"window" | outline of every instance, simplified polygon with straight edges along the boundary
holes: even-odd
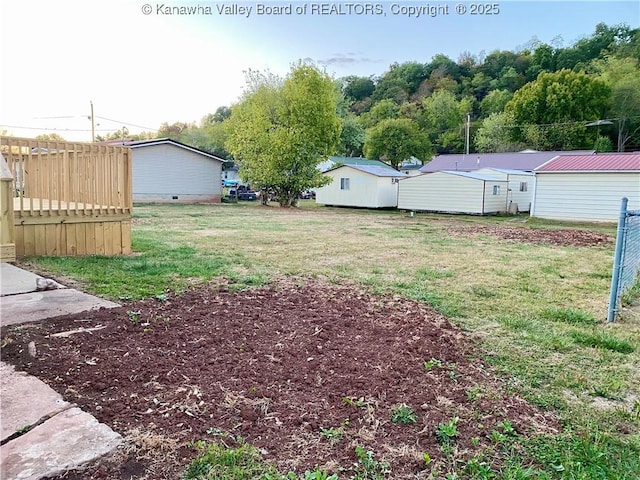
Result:
[[[519,191],[522,192],[527,192],[528,190],[528,183],[526,182],[520,182],[520,186]]]
[[[498,185],[494,185],[493,188],[493,195],[500,195],[500,186]]]
[[[340,181],[340,186],[341,190],[349,190],[349,178],[341,178]]]

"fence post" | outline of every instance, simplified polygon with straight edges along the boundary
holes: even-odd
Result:
[[[621,263],[624,239],[624,232],[626,227],[627,211],[628,198],[623,196],[622,200],[617,230],[612,277],[610,297],[607,321],[610,322],[614,322],[616,314],[618,310],[618,290],[622,267]]]
[[[3,155],[0,153],[0,262],[16,262],[15,243],[15,237],[13,195],[13,184],[14,178]]]

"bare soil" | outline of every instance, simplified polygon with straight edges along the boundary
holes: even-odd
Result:
[[[222,441],[232,446],[239,435],[285,472],[289,470],[350,468],[356,462],[355,445],[375,451],[376,459],[389,461],[393,480],[425,476],[424,452],[434,459],[429,469],[446,463],[436,431],[439,424],[459,417],[453,457],[464,459],[491,446],[489,436],[502,420],[511,420],[518,434],[557,431],[557,420],[507,391],[480,359],[480,352],[467,335],[430,307],[401,297],[373,295],[357,287],[333,285],[310,279],[287,279],[264,287],[233,292],[224,284],[200,286],[178,296],[153,298],[119,307],[2,328],[2,359],[46,382],[59,393],[123,435],[126,441],[114,456],[58,478],[129,479],[179,479],[197,452],[190,441]],[[390,421],[391,409],[404,403],[416,411],[417,423],[405,425]],[[36,357],[29,355],[28,343],[35,342]],[[424,364],[435,358],[428,370]]]
[[[580,247],[604,245],[605,246],[613,244],[615,240],[612,236],[587,230],[575,229],[536,229],[524,227],[512,227],[502,224],[493,226],[487,225],[462,226],[458,225],[448,230],[448,234],[454,237],[473,235],[488,235],[506,240],[512,240],[524,243],[547,244],[555,246],[573,246]]]

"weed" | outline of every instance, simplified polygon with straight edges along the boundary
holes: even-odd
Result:
[[[265,474],[278,475],[278,471],[274,467],[263,462],[262,457],[256,448],[244,443],[236,448],[229,448],[224,445],[215,443],[207,445],[203,442],[197,442],[196,447],[203,452],[189,465],[183,479],[188,480],[240,480],[250,478],[263,478]]]
[[[355,399],[351,397],[343,397],[342,401],[347,405],[356,407],[360,409],[362,409],[366,408],[368,404],[365,401],[364,397],[360,397],[356,399]]]
[[[168,295],[165,293],[160,293],[162,294],[157,294],[154,296],[158,301],[165,302],[168,300]]]
[[[391,409],[390,417],[392,422],[396,423],[405,424],[413,424],[417,422],[417,417],[415,412],[412,408],[405,404],[401,404]]]
[[[425,361],[423,365],[425,370],[427,372],[436,367],[442,368],[443,366],[443,362],[438,359],[432,357],[429,361]]]
[[[135,311],[129,310],[126,312],[128,316],[130,321],[135,324],[139,322],[140,318],[141,311]]]
[[[457,427],[459,421],[459,417],[454,417],[447,422],[439,424],[436,430],[436,435],[442,444],[448,444],[452,443],[459,434]]]
[[[32,425],[28,425],[28,424],[16,430],[16,433],[21,434],[21,435],[26,433],[30,431],[32,427]]]
[[[356,446],[355,451],[358,459],[358,463],[354,468],[354,474],[349,478],[352,480],[381,480],[391,473],[390,466],[388,462],[376,460],[373,450],[367,450],[361,446]]]

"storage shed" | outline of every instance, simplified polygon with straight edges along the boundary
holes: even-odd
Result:
[[[505,209],[507,211],[516,213],[521,212],[530,212],[530,209],[533,197],[534,183],[535,178],[533,173],[519,170],[496,168],[485,168],[474,171],[477,174],[490,176],[507,181],[508,187]]]
[[[536,168],[559,155],[573,155],[571,154],[582,155],[593,154],[594,150],[578,151],[547,151],[526,150],[518,152],[488,153],[454,154],[445,154],[434,157],[432,160],[419,169],[423,173],[429,173],[439,171],[474,171],[485,168],[517,169],[523,171],[532,171]]]
[[[202,202],[212,203],[221,201],[222,189],[222,169],[223,159],[197,148],[166,138],[155,139],[128,143],[132,150],[133,160],[133,202],[181,203]]]
[[[441,171],[403,179],[399,182],[398,201],[398,208],[406,210],[428,212],[456,213],[485,215],[506,211],[508,183],[506,179],[499,179],[494,177],[473,172],[447,171]]]
[[[316,203],[331,206],[342,206],[372,208],[393,208],[397,206],[398,180],[407,176],[389,166],[365,165],[341,165],[324,173],[333,179],[331,183],[316,190]]]
[[[552,159],[535,170],[535,189],[531,216],[550,219],[577,221],[614,222],[618,219],[622,197],[628,197],[628,209],[633,210],[640,209],[640,152],[633,153],[613,153],[607,154],[562,156]]]

